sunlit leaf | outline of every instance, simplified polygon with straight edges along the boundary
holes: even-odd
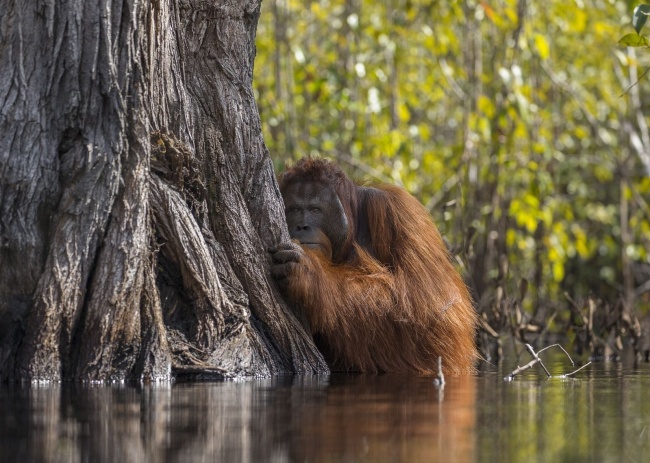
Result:
[[[484,95],[480,95],[477,102],[477,106],[479,110],[485,114],[489,118],[493,117],[495,113],[495,106],[491,99],[490,99]]]
[[[575,32],[579,33],[585,31],[588,17],[586,11],[579,8],[575,8],[567,10],[572,13],[570,16],[570,21],[571,29]]]
[[[626,46],[634,47],[638,47],[649,46],[649,40],[644,36],[632,33],[629,33],[624,36],[618,41],[619,45]]]
[[[548,43],[545,37],[540,34],[535,34],[535,46],[541,59],[546,60],[549,56],[550,52],[550,48]]]
[[[644,4],[636,6],[633,12],[632,20],[632,24],[638,34],[640,34],[640,31],[646,22],[649,14],[650,14],[650,5]]]
[[[402,104],[398,106],[398,115],[400,120],[403,121],[408,121],[410,118],[410,112],[407,106],[403,104]]]
[[[485,13],[486,17],[492,21],[494,20],[495,14],[494,10],[492,8],[487,2],[483,1],[479,2]]]

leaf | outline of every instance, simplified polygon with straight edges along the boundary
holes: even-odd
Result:
[[[633,12],[632,20],[632,24],[638,35],[641,29],[647,21],[648,15],[650,15],[650,5],[644,4],[636,6]]]
[[[541,59],[546,60],[549,56],[550,52],[550,48],[548,42],[544,36],[540,34],[536,34],[534,39],[537,50]]]
[[[493,102],[488,97],[484,95],[480,95],[477,102],[477,106],[479,110],[489,118],[491,118],[495,115],[496,108]]]
[[[619,45],[633,47],[640,47],[649,46],[650,43],[646,37],[644,36],[632,33],[629,33],[624,36],[618,41]]]
[[[485,1],[481,1],[480,4],[489,20],[493,21],[494,22],[496,16],[494,11],[492,7]]]
[[[561,282],[564,278],[565,274],[565,271],[563,263],[559,262],[554,262],[552,266],[553,279],[557,282]]]

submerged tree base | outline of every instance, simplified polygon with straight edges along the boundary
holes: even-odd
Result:
[[[59,1],[40,8],[11,0],[0,21],[4,50],[0,55],[0,94],[4,95],[3,117],[0,121],[0,194],[2,209],[0,224],[0,375],[4,380],[38,381],[167,381],[175,374],[213,374],[219,377],[258,376],[289,372],[316,373],[329,371],[306,329],[282,300],[269,277],[267,248],[288,238],[281,202],[271,163],[263,141],[251,84],[255,33],[261,1],[236,2],[191,0],[129,3],[95,0],[91,6]]]

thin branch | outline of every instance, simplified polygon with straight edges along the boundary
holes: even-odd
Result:
[[[382,182],[387,183],[392,183],[393,179],[385,174],[379,170],[374,168],[360,160],[355,158],[351,155],[338,150],[333,150],[338,160],[342,161],[362,171],[366,174]]]
[[[542,367],[546,373],[549,378],[552,376],[538,356],[538,353],[536,353],[530,344],[526,343],[525,345],[530,354],[536,359],[537,359],[539,363]]]
[[[563,375],[559,376],[562,378],[568,377],[576,373],[582,369],[586,367],[592,363],[590,362],[589,362],[584,365],[580,367],[574,371],[570,373]]]
[[[638,85],[642,78],[643,79],[650,71],[650,67],[647,67],[645,71],[638,77],[634,83],[630,85],[626,91],[622,94],[618,97],[623,97],[627,95],[634,87]]]
[[[456,81],[453,77],[451,68],[447,62],[444,58],[439,58],[438,63],[442,71],[444,77],[447,82],[451,88],[453,92],[460,101],[466,101],[467,96],[462,88]]]
[[[646,282],[635,289],[635,297],[638,297],[645,293],[645,292],[650,291],[650,280],[646,281]]]
[[[425,206],[426,210],[432,211],[436,208],[438,204],[451,189],[455,187],[459,183],[458,176],[454,174],[448,178],[438,190],[434,196],[429,200]]]
[[[514,376],[530,368],[541,361],[539,358],[536,358],[527,364],[523,366],[518,366],[517,368],[504,378],[504,380],[511,380],[515,377]]]
[[[536,353],[539,354],[544,351],[550,348],[555,347],[559,347],[565,354],[569,359],[571,362],[572,366],[576,366],[574,362],[566,350],[559,344],[554,344],[543,348]]]
[[[489,335],[498,340],[499,336],[499,335],[495,329],[491,327],[487,321],[483,318],[479,317],[478,321],[481,328],[485,330]]]

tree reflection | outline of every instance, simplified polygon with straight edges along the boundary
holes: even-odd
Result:
[[[0,390],[0,401],[3,411],[0,426],[0,454],[14,460],[54,462],[59,461],[224,461],[233,462],[302,461],[474,461],[475,378],[449,378],[443,400],[429,378],[403,378],[387,376],[333,376],[329,377],[291,377],[235,383],[205,383],[146,388],[58,386]]]
[[[506,372],[483,373],[478,377],[448,378],[443,398],[430,379],[392,376],[335,375],[330,377],[287,377],[243,382],[189,383],[144,388],[120,387],[84,387],[71,385],[25,388],[0,386],[0,461],[30,462],[190,462],[194,461],[225,462],[519,462],[645,461],[650,445],[650,406],[645,398],[650,387],[650,373],[647,363],[639,370],[624,370],[620,364],[592,364],[578,379],[549,379],[530,373],[509,382],[502,381]]]
[[[627,369],[623,363],[609,362],[591,365],[577,378],[544,378],[544,373],[506,383],[496,375],[483,380],[478,393],[477,431],[478,462],[595,462],[646,461],[650,445],[650,407],[645,399],[650,381],[647,363],[641,369]]]

